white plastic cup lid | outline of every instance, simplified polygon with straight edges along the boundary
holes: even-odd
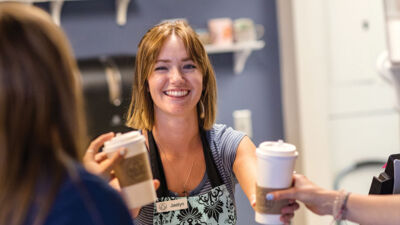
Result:
[[[123,146],[129,142],[144,141],[144,136],[138,131],[132,131],[123,134],[119,133],[117,133],[115,137],[108,141],[104,143],[104,151],[106,151],[107,153],[108,150],[113,151],[114,148]]]
[[[286,143],[281,140],[277,141],[270,141],[262,142],[259,146],[256,151],[257,155],[261,157],[264,156],[275,156],[288,157],[293,156],[293,157],[298,155],[298,153],[296,150],[296,146],[292,145],[293,144]]]

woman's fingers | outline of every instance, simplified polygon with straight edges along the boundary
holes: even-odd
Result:
[[[101,153],[97,153],[94,158],[95,161],[99,163],[105,160],[106,158],[107,160],[107,153],[105,152],[99,152]]]
[[[298,208],[299,210],[299,204],[296,202],[294,202],[286,206],[281,209],[281,215],[280,220],[286,224],[290,224],[291,219],[294,217],[294,213]]]
[[[157,179],[153,179],[153,182],[155,190],[157,190],[158,189],[160,185],[160,181]]]
[[[97,153],[100,146],[104,144],[104,142],[112,138],[114,135],[113,133],[109,133],[100,136],[93,141],[90,145],[83,159],[83,163],[86,169],[90,172],[94,174],[102,176],[107,179],[111,178],[110,177],[110,173],[116,164],[122,160],[127,152],[126,148],[121,148],[116,150],[114,154],[112,154],[109,158],[106,152]]]
[[[109,181],[109,185],[119,192],[121,192],[121,190],[119,182],[117,178],[115,177]]]
[[[281,216],[280,219],[281,221],[285,223],[285,225],[288,224],[290,224],[291,220],[294,216],[294,213],[290,214],[286,214]]]
[[[131,214],[134,219],[135,218],[137,217],[139,213],[141,208],[136,208],[134,209],[129,210],[131,211]]]
[[[112,132],[111,132],[101,135],[95,139],[95,140],[91,142],[85,155],[85,157],[89,157],[92,159],[94,159],[95,156],[98,152],[101,146],[107,141],[114,137],[114,133]]]
[[[296,188],[291,188],[287,189],[278,191],[271,192],[266,195],[267,200],[273,200],[290,199],[296,199]]]
[[[252,194],[250,198],[250,203],[253,208],[257,207],[256,206],[256,195],[254,194]]]
[[[126,154],[126,148],[119,148],[111,157],[106,160],[105,159],[102,163],[101,161],[101,166],[103,170],[103,172],[107,172],[108,173],[113,169],[114,165],[115,165],[123,159],[125,154]]]
[[[299,209],[299,204],[297,202],[293,202],[295,203],[289,204],[289,205],[282,208],[281,210],[281,214],[283,215],[287,214],[291,214],[298,209]]]

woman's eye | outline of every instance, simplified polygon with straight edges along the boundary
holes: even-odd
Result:
[[[182,67],[185,69],[194,69],[197,67],[193,64],[187,64]]]
[[[155,67],[155,71],[160,71],[167,70],[167,67],[163,66],[157,66],[159,67]]]

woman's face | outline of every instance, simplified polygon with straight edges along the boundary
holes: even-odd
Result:
[[[203,76],[199,68],[194,62],[188,54],[182,40],[178,37],[172,34],[165,42],[162,48],[155,64],[154,69],[148,78],[149,90],[154,103],[154,111],[156,116],[167,115],[174,116],[197,115],[196,106],[201,96],[202,90],[202,84]]]

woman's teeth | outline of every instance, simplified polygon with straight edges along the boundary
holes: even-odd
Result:
[[[190,92],[187,90],[183,91],[167,91],[166,92],[165,91],[166,95],[174,97],[180,97],[185,96]]]

